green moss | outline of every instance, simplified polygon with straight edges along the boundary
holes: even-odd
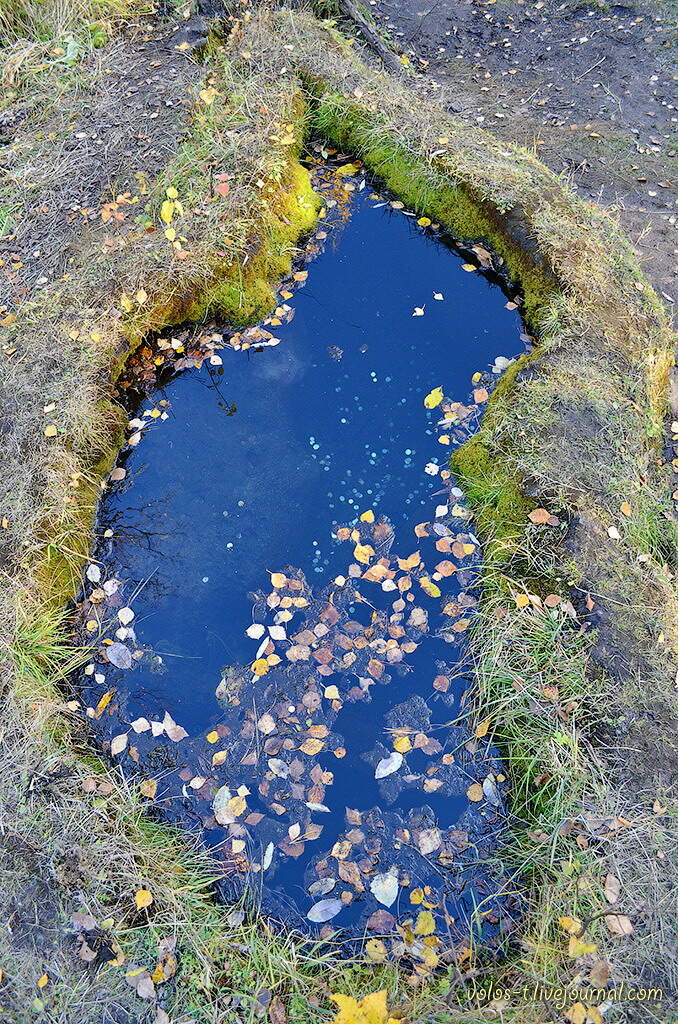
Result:
[[[517,540],[525,526],[528,513],[535,507],[533,502],[522,493],[519,481],[508,474],[502,460],[480,438],[474,437],[451,455],[451,467],[464,490],[470,506],[474,513],[474,526],[484,545],[485,562],[497,565],[506,563],[514,550]]]
[[[317,81],[306,84],[316,95],[316,103],[312,110],[313,129],[342,149],[357,154],[389,189],[418,213],[438,222],[457,239],[467,244],[480,242],[492,249],[500,258],[511,279],[521,288],[524,299],[522,312],[527,323],[533,328],[538,326],[542,311],[557,289],[557,281],[536,248],[527,239],[523,245],[513,237],[506,214],[485,201],[464,182],[451,183],[449,178],[422,161],[417,162],[398,141],[394,132],[378,129],[369,121],[363,108],[337,94],[323,91]]]

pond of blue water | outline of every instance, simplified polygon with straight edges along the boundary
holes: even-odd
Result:
[[[476,422],[485,399],[484,385],[523,348],[519,315],[493,274],[373,189],[360,173],[338,177],[326,170],[317,176],[328,210],[262,334],[224,332],[216,326],[156,340],[151,350],[174,360],[130,410],[132,440],[101,503],[92,580],[82,614],[100,620],[107,637],[83,680],[83,693],[93,709],[104,693],[114,693],[105,710],[90,711],[95,727],[127,771],[156,779],[159,812],[200,831],[222,861],[234,891],[260,891],[273,912],[310,931],[321,926],[389,933],[396,920],[416,916],[431,905],[437,935],[465,929],[478,904],[496,925],[502,913],[492,902],[497,883],[485,869],[503,820],[505,782],[494,750],[472,736],[462,700],[469,674],[456,668],[477,600],[478,544],[461,493],[447,472],[450,450]],[[474,401],[468,397],[476,373],[484,374]],[[379,779],[377,766],[399,765]],[[173,371],[186,358],[199,366]]]

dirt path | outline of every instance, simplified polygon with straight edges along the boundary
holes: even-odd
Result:
[[[101,51],[95,51],[82,73],[87,86],[60,103],[48,97],[31,109],[20,105],[3,118],[4,149],[0,151],[4,172],[10,180],[23,184],[25,200],[14,233],[0,244],[0,256],[4,256],[8,308],[28,297],[34,286],[42,287],[59,278],[86,243],[90,230],[99,231],[104,245],[112,245],[110,236],[124,234],[134,225],[129,209],[105,208],[121,194],[136,195],[168,164],[188,126],[187,113],[194,100],[188,89],[201,73],[192,55],[200,40],[202,19],[193,19],[190,24],[169,27],[166,23],[136,27]]]
[[[555,173],[568,175],[579,194],[594,201],[616,217],[640,254],[648,278],[672,307],[678,297],[676,259],[675,133],[677,120],[675,64],[671,67],[675,14],[665,3],[612,5],[596,0],[589,5],[579,1],[526,3],[521,0],[376,0],[371,9],[375,19],[401,53],[407,54],[427,91],[440,94],[470,123],[482,125],[501,138],[532,148]]]

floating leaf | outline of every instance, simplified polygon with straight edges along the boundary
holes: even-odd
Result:
[[[131,608],[127,607],[123,607],[117,611],[117,617],[123,626],[129,625],[129,623],[135,618],[135,614]]]
[[[432,914],[429,910],[423,910],[418,915],[414,930],[415,934],[427,936],[435,933],[435,921]]]
[[[128,737],[127,733],[123,733],[114,737],[111,741],[110,751],[112,756],[118,755],[124,751],[128,744]]]
[[[339,899],[324,899],[314,904],[309,911],[307,915],[307,919],[315,923],[323,923],[332,919],[343,909],[344,905]]]
[[[111,664],[120,669],[129,669],[132,665],[132,658],[130,650],[122,643],[116,642],[106,647],[106,656]]]
[[[424,408],[431,409],[435,408],[442,403],[444,397],[442,387],[435,387],[424,399]]]
[[[373,548],[369,545],[364,545],[357,543],[354,549],[354,556],[358,562],[365,564],[369,563],[370,559],[375,553]]]
[[[389,871],[375,876],[370,883],[370,890],[379,903],[386,907],[390,907],[395,901],[397,897],[399,888],[397,876],[394,868]]]
[[[483,789],[481,785],[477,783],[473,783],[467,790],[467,795],[468,799],[474,802],[478,802],[482,801],[483,797]]]
[[[384,778],[398,771],[402,765],[403,761],[403,756],[399,751],[394,751],[387,757],[380,760],[377,765],[375,771],[375,779],[379,779]]]

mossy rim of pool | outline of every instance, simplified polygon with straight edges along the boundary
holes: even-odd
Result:
[[[142,263],[127,275],[147,289],[151,301],[128,316],[117,316],[91,356],[102,384],[88,415],[97,432],[95,451],[70,444],[70,454],[85,475],[83,485],[68,511],[68,548],[45,526],[27,561],[38,586],[32,585],[31,620],[52,616],[73,593],[78,571],[87,555],[99,480],[116,458],[122,439],[120,414],[108,397],[129,353],[152,330],[217,313],[234,323],[254,323],[272,307],[274,283],[288,271],[297,238],[311,227],[317,208],[300,156],[305,138],[321,137],[357,156],[417,213],[431,216],[462,241],[480,241],[499,254],[525,297],[525,314],[542,347],[501,379],[478,435],[455,456],[455,469],[477,509],[477,529],[495,554],[489,567],[486,612],[470,639],[478,670],[478,720],[490,718],[514,779],[514,811],[525,827],[515,838],[514,856],[542,897],[526,926],[531,955],[512,954],[501,970],[554,979],[570,975],[566,953],[556,953],[559,914],[593,918],[602,906],[596,892],[574,892],[554,855],[573,858],[566,834],[546,844],[538,835],[576,816],[584,788],[608,792],[579,727],[601,728],[602,716],[585,705],[595,636],[556,630],[533,610],[516,612],[510,595],[536,586],[586,585],[596,571],[619,587],[619,556],[598,528],[619,502],[618,488],[609,495],[550,485],[543,466],[554,450],[540,456],[535,445],[517,452],[507,438],[532,414],[540,430],[557,431],[572,396],[576,395],[576,354],[585,338],[594,373],[607,366],[609,392],[625,407],[634,402],[640,409],[623,438],[634,443],[640,469],[656,478],[656,453],[665,411],[664,392],[673,343],[664,310],[640,272],[636,258],[609,218],[581,201],[529,154],[498,145],[485,133],[459,126],[438,110],[415,103],[406,108],[407,89],[367,69],[333,28],[304,15],[265,12],[238,27],[228,58],[219,46],[207,57],[211,74],[227,58],[243,79],[263,78],[269,101],[286,39],[294,38],[297,51],[283,56],[300,78],[281,100],[280,123],[292,124],[294,141],[276,149],[276,171],[263,186],[246,182],[253,199],[246,263],[215,255],[213,239],[201,250],[201,267],[178,265],[171,289]],[[599,551],[551,544],[547,529],[524,522],[537,498],[568,519],[585,508],[593,537],[603,536]],[[514,701],[513,681],[534,672],[559,681],[576,707],[567,725],[547,708]],[[51,682],[64,674],[43,671],[44,688],[21,694],[30,718],[40,700],[53,711],[38,716],[65,745],[78,734],[72,722],[63,726],[61,697]],[[180,873],[199,869],[171,835],[158,840],[156,832],[137,819],[130,833],[144,863],[152,865],[154,841]],[[594,850],[580,850],[577,872],[601,870]],[[536,411],[529,395],[536,376],[551,403]],[[208,899],[190,907],[199,931],[201,915],[215,925]],[[387,986],[397,989],[397,972],[369,967]],[[643,651],[643,628],[629,624],[630,641]],[[564,428],[565,455],[577,459],[572,431]],[[240,55],[245,46],[257,51],[258,72]],[[624,679],[628,699],[653,702]],[[649,657],[655,686],[661,666],[653,646]],[[160,199],[172,177],[171,167],[156,191]],[[419,134],[412,143],[412,119],[418,118]],[[598,669],[597,687],[610,686]],[[217,109],[210,130],[219,130]]]

